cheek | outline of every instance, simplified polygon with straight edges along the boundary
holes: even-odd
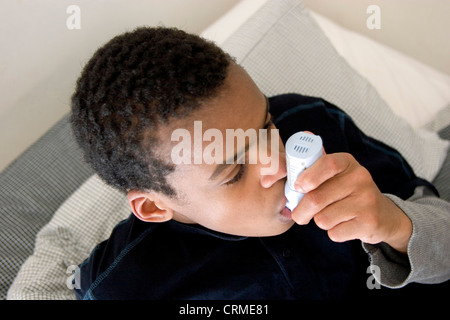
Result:
[[[198,201],[192,211],[191,211],[196,217],[197,222],[213,229],[229,228],[238,225],[246,225],[254,219],[261,210],[261,203],[257,197],[249,190],[238,192],[219,192],[221,193],[210,192],[204,195],[203,200]]]
[[[230,200],[227,196],[222,193],[212,191],[212,190],[207,191],[198,189],[194,187],[191,187],[185,190],[187,201],[178,207],[179,212],[193,221],[208,227],[211,224],[220,224],[227,216],[230,212],[234,212],[235,210],[234,206],[235,202]]]
[[[233,197],[228,198],[228,211],[230,216],[241,222],[245,221],[250,224],[272,213],[276,204],[278,196],[278,192],[277,188],[271,188],[267,189],[262,187],[259,182],[259,177],[256,177],[252,184],[249,183],[233,195]]]
[[[247,171],[248,176],[237,186],[227,188],[219,187],[204,187],[200,184],[190,183],[190,181],[195,181],[194,177],[186,175],[182,181],[178,180],[177,188],[185,200],[181,200],[175,209],[180,215],[187,218],[193,222],[214,230],[230,232],[236,228],[248,228],[253,225],[260,224],[273,217],[281,203],[284,195],[284,185],[281,180],[269,188],[263,188],[260,183],[259,169],[257,165],[251,165],[251,169]]]

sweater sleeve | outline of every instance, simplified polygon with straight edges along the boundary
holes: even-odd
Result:
[[[400,288],[412,282],[431,284],[444,282],[450,278],[450,203],[434,196],[427,196],[427,187],[418,187],[412,197],[405,201],[396,196],[389,194],[384,194],[406,213],[412,222],[413,230],[408,246],[407,255],[401,254],[385,243],[374,245],[363,243],[363,247],[369,255],[371,266],[377,266],[381,272],[373,274],[375,278],[381,285],[391,288]]]

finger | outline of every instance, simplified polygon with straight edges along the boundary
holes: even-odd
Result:
[[[292,212],[292,219],[299,224],[306,224],[317,214],[323,211],[331,205],[340,201],[350,196],[354,189],[355,185],[352,181],[352,178],[347,175],[338,175],[321,184],[320,186],[306,194],[302,199],[297,207]],[[345,211],[349,212],[348,207]]]
[[[361,231],[361,227],[357,220],[358,219],[353,219],[343,222],[328,230],[327,232],[330,239],[335,242],[343,242],[360,238]]]
[[[328,235],[332,241],[341,242],[357,239],[367,243],[379,243],[382,239],[379,232],[376,227],[379,224],[376,216],[371,213],[369,208],[362,202],[358,200],[356,202],[352,196],[334,204],[315,216],[314,219],[317,225],[321,228],[328,231]]]
[[[358,216],[358,209],[356,208],[356,204],[352,202],[351,195],[345,199],[334,203],[328,206],[314,216],[314,221],[318,227],[324,230],[329,230],[333,228],[342,223],[352,220]]]
[[[345,153],[335,153],[333,154],[324,155],[316,161],[313,165],[302,172],[297,178],[294,186],[298,192],[305,193],[315,189],[325,181],[348,169],[356,160],[349,154]]]

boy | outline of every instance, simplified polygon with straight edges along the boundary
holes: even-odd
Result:
[[[450,204],[437,198],[423,196],[436,190],[431,184],[415,176],[408,164],[396,151],[364,135],[341,110],[323,100],[292,94],[266,98],[243,69],[218,47],[194,35],[170,28],[140,28],[132,32],[117,36],[96,52],[82,72],[72,99],[72,122],[75,135],[86,155],[86,159],[106,182],[126,192],[133,215],[118,225],[109,239],[98,246],[81,266],[81,289],[75,291],[79,299],[321,299],[357,297],[373,294],[367,287],[367,252],[373,267],[380,267],[382,285],[399,288],[411,282],[438,283],[450,278],[450,254],[449,250]],[[175,164],[171,156],[179,144],[172,136],[180,127],[195,136],[195,122],[200,120],[203,132],[214,130],[226,137],[227,130],[279,132],[279,137],[268,133],[266,143],[248,143],[228,149],[229,141],[214,150],[214,156],[221,155],[222,160],[214,163],[190,161]],[[296,188],[306,196],[292,212],[286,209],[284,191],[286,168],[283,144],[294,132],[308,130],[321,136],[324,142],[324,155],[297,178]],[[266,170],[270,165],[260,159],[252,164],[249,160],[251,152],[265,145],[276,170]],[[182,151],[184,159],[203,158],[209,142],[202,139],[199,148]],[[425,265],[439,260],[435,267]]]

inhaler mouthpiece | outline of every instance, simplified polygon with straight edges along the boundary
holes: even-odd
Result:
[[[293,211],[305,194],[295,191],[294,184],[299,174],[319,159],[323,152],[322,145],[322,140],[319,136],[303,132],[297,132],[288,139],[285,146],[287,171],[287,180],[285,186],[285,195],[287,199],[286,207]]]

